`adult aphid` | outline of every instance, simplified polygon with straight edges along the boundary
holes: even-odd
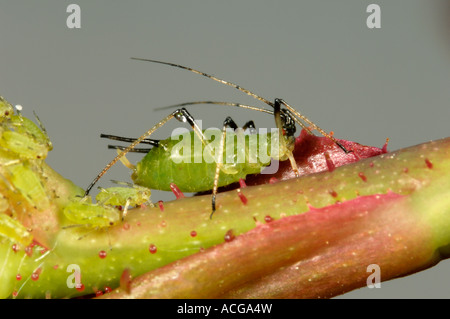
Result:
[[[137,58],[131,59],[162,64],[187,70],[232,87],[272,107],[272,110],[236,103],[212,101],[204,101],[192,102],[174,105],[180,107],[168,115],[137,139],[106,135],[100,136],[132,143],[127,147],[115,147],[122,151],[98,174],[87,188],[85,194],[87,195],[100,178],[118,161],[131,151],[146,152],[148,153],[136,167],[129,166],[134,169],[132,178],[136,184],[154,189],[169,190],[169,184],[174,183],[183,191],[197,192],[212,189],[212,208],[211,217],[216,209],[216,196],[218,188],[238,181],[249,174],[259,173],[263,167],[270,165],[270,161],[260,161],[258,157],[256,163],[248,162],[249,157],[242,163],[238,161],[229,165],[223,161],[224,150],[228,147],[228,143],[227,133],[227,128],[238,129],[236,124],[229,116],[224,121],[219,145],[213,163],[195,163],[195,151],[192,155],[190,164],[180,162],[176,168],[171,159],[172,149],[177,141],[170,139],[161,141],[148,138],[157,130],[173,118],[181,122],[187,122],[193,130],[190,135],[192,142],[197,137],[201,140],[202,152],[211,149],[211,144],[188,111],[182,106],[187,105],[204,103],[234,106],[263,112],[274,115],[277,133],[258,134],[259,139],[270,144],[276,136],[278,147],[272,158],[279,160],[289,160],[293,170],[298,177],[299,173],[295,160],[292,154],[295,140],[296,123],[312,134],[312,130],[316,130],[321,134],[335,143],[345,152],[350,152],[334,138],[288,104],[283,100],[277,98],[272,102],[236,84],[218,78],[209,74],[181,65],[161,61]],[[150,149],[135,149],[139,143],[146,143],[154,146]],[[244,127],[251,127],[253,122],[249,122]],[[236,133],[238,139],[240,134]],[[238,148],[234,147],[236,153]],[[249,151],[246,147],[245,152]]]

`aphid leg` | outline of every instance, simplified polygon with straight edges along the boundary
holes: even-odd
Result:
[[[305,124],[300,121],[301,120],[309,124],[313,129],[317,130],[320,134],[334,142],[337,146],[338,146],[347,154],[351,152],[351,150],[347,150],[343,145],[332,136],[319,127],[311,121],[306,117],[296,110],[283,100],[279,98],[275,99],[274,107],[278,104],[283,104],[286,108],[289,114],[293,115],[292,117],[294,120],[296,122],[303,128],[307,130],[307,131],[311,133],[311,131]]]
[[[182,113],[177,119],[182,122],[187,122],[202,141],[205,144],[205,137],[198,126],[196,125],[195,120],[186,109],[183,108],[178,110]],[[136,141],[138,139],[134,138],[123,137],[119,136],[106,134],[101,134],[100,137],[118,141],[129,142],[131,143]],[[160,143],[160,140],[146,138],[139,143],[152,145],[154,147],[158,147]],[[146,153],[151,149],[143,148],[141,149],[137,148],[132,149],[128,152],[135,152]],[[112,145],[108,145],[108,148],[112,149],[116,149],[123,150],[127,147]]]
[[[176,110],[164,118],[158,123],[141,136],[135,140],[127,147],[118,154],[111,162],[106,165],[102,171],[98,174],[87,188],[85,192],[85,196],[87,196],[92,188],[103,175],[118,161],[129,152],[133,150],[138,144],[145,140],[159,128],[166,124],[170,120],[174,118],[181,122],[186,122],[192,127],[194,131],[201,140],[204,145],[206,145],[206,140],[201,130],[196,123],[194,119],[185,108],[181,108]]]
[[[275,108],[275,104],[284,104],[288,109],[283,111],[298,124],[310,134],[313,134],[311,128],[299,120],[300,119],[311,125],[312,129],[315,129],[325,137],[330,139],[337,145],[346,153],[352,152],[352,150],[347,150],[342,144],[311,121],[303,115],[301,114],[289,105],[282,99],[276,99],[274,103],[269,102],[265,99],[260,99],[265,103]],[[243,108],[251,110],[258,111],[274,115],[274,111],[262,108],[244,104],[232,102],[214,101],[194,101],[192,102],[187,102],[158,108],[155,110],[160,110],[168,108],[178,107],[190,105],[205,104],[231,106]],[[242,91],[240,87],[237,88]],[[247,91],[243,91],[245,93]]]
[[[134,184],[129,182],[115,180],[111,180],[112,183],[119,185],[123,185],[131,188],[134,187]]]
[[[122,217],[122,222],[126,216],[128,212],[128,208],[130,204],[130,199],[129,197],[126,201],[125,205],[124,206]]]
[[[112,250],[112,246],[111,239],[108,229],[109,228],[102,229],[99,227],[95,227],[91,229],[90,229],[85,233],[81,235],[77,238],[77,240],[81,240],[85,238],[91,234],[100,230],[105,232],[108,238],[108,246],[110,251]],[[74,225],[74,227],[87,226],[85,225]],[[71,226],[67,226],[66,228],[67,228]]]
[[[245,138],[243,135],[244,130],[248,130],[249,134],[253,135],[257,134],[256,127],[253,121],[251,120],[246,123],[243,126],[241,131],[236,130],[238,139],[238,143],[239,143],[239,139]],[[253,164],[250,153],[249,148],[249,143],[244,143],[244,150],[245,159],[249,162],[249,166]]]
[[[102,138],[106,138],[119,141],[132,143],[132,142],[136,141],[136,138],[132,138],[124,137],[113,135],[105,134],[101,134],[100,137]],[[140,143],[143,144],[148,144],[153,146],[154,147],[158,147],[160,142],[159,140],[147,138]],[[150,150],[150,148],[135,148],[133,149],[128,152],[143,153],[148,153]],[[121,150],[122,151],[126,149],[126,147],[117,145],[108,145],[108,148],[111,149]]]
[[[212,193],[212,211],[210,215],[210,219],[211,219],[216,209],[216,197],[218,189],[218,185],[220,172],[223,165],[223,155],[226,137],[227,128],[231,128],[235,131],[238,127],[231,117],[227,117],[223,123],[222,136],[220,141],[219,152],[216,158],[216,168],[215,172],[213,188]]]
[[[296,176],[299,177],[300,175],[297,165],[296,161],[292,153],[292,151],[289,147],[286,142],[286,134],[284,125],[281,116],[281,109],[280,104],[278,99],[276,99],[274,105],[274,112],[275,122],[278,129],[279,137],[279,141],[280,145],[279,150],[279,156],[287,155],[290,161],[291,166]]]
[[[223,153],[225,145],[227,128],[232,128],[235,132],[239,129],[237,125],[231,117],[227,117],[223,124],[222,135],[219,148],[219,152],[216,163],[216,168],[215,172],[213,188],[212,193],[212,211],[210,215],[210,220],[216,209],[216,195],[217,195],[220,172],[223,166]],[[248,121],[241,129],[241,131],[237,133],[241,134],[247,129],[249,129],[251,134],[256,133],[256,127],[253,121]],[[249,159],[249,154],[248,145],[245,145],[245,157]]]
[[[103,138],[125,142],[128,142],[131,143],[138,139],[136,138],[132,138],[124,137],[113,135],[105,134],[101,134],[100,137]],[[158,148],[160,141],[155,139],[145,138],[139,143],[144,144],[148,144]]]
[[[147,153],[152,149],[148,148],[135,148],[131,150],[128,152],[141,153]],[[108,149],[115,149],[119,151],[122,151],[126,149],[128,147],[117,145],[108,145]]]
[[[38,124],[46,139],[46,142],[50,151],[51,150],[53,149],[53,146],[49,136],[45,127],[37,115],[35,111],[33,111],[33,113],[38,123]]]
[[[104,193],[108,195],[108,197],[106,197],[102,200],[101,201],[97,201],[97,204],[103,206],[105,202],[109,200],[112,197],[105,188],[98,186],[100,187],[97,187],[100,192],[100,193]]]
[[[242,128],[244,131],[248,129],[250,133],[251,134],[255,134],[256,132],[256,127],[254,123],[255,122],[251,120],[246,123],[245,124]]]
[[[206,138],[203,133],[201,129],[200,129],[195,121],[195,120],[185,108],[180,108],[179,111],[178,116],[175,118],[181,122],[187,122],[191,127],[195,133],[199,138],[204,146],[206,146]]]
[[[70,224],[72,225],[67,225],[60,227],[65,230],[73,228],[78,228],[87,230],[86,232],[78,237],[77,240],[81,240],[83,239],[92,233],[97,231],[101,228],[97,227],[92,227],[91,225],[87,224]]]
[[[25,247],[32,243],[33,237],[31,233],[27,230],[25,226],[22,225],[22,223],[6,214],[0,213],[0,238],[5,237],[14,242],[18,242]]]
[[[136,167],[130,162],[126,156],[122,156],[120,159],[120,160],[123,165],[131,170],[135,170]],[[117,154],[120,154],[121,150],[116,148]]]
[[[106,165],[102,171],[98,174],[87,188],[85,192],[85,196],[87,196],[92,188],[103,175],[118,161],[125,155],[130,151],[135,148],[135,146],[151,135],[155,131],[162,126],[171,119],[174,118],[179,111],[177,110],[167,116],[162,120],[145,133],[139,138],[132,143],[112,160],[111,162]]]

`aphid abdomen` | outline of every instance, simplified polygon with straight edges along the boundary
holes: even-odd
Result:
[[[211,142],[211,148],[214,142],[207,141],[204,145],[198,140],[194,142],[196,137],[194,131],[188,135],[190,144],[185,144],[183,148],[179,139],[171,139],[160,141],[160,146],[152,148],[142,160],[136,166],[136,170],[132,173],[132,178],[135,184],[158,190],[170,191],[170,184],[174,183],[184,192],[199,192],[211,190],[213,186],[216,166],[216,161],[207,155],[212,153],[211,152],[207,145]],[[262,167],[271,163],[267,162],[263,164],[257,160],[254,164],[248,162],[248,157],[238,158],[237,154],[238,146],[235,142],[230,148],[233,154],[227,158],[227,154],[225,151],[223,161],[224,165],[219,177],[219,186],[225,186],[235,182],[249,174],[259,173]],[[235,134],[230,134],[227,137],[228,142],[235,138]],[[218,144],[218,140],[214,145],[217,149]],[[246,141],[248,144],[248,137],[246,136]],[[199,153],[200,148],[202,153]]]
[[[46,134],[39,129],[39,127],[30,120],[24,117],[17,115],[11,115],[2,123],[2,127],[0,129],[0,147],[17,154],[22,158],[27,159],[45,159],[48,153],[52,148],[51,142]]]
[[[15,189],[19,191],[24,198],[33,206],[41,210],[46,209],[50,205],[50,201],[47,196],[46,191],[44,187],[40,178],[39,174],[35,172],[35,168],[30,162],[25,162],[14,165],[8,166],[7,169],[10,175],[9,179]]]
[[[103,205],[119,206],[123,206],[127,204],[131,206],[136,206],[141,205],[149,201],[151,193],[149,189],[143,187],[139,187],[135,185],[132,187],[124,187],[120,186],[107,188],[101,188],[99,193],[97,194],[96,199],[97,203],[101,203]]]
[[[65,206],[63,212],[66,218],[72,222],[78,225],[88,225],[92,227],[109,227],[119,222],[120,220],[120,215],[119,211],[112,207],[108,206],[104,206],[87,202],[83,202],[83,200],[79,201],[74,201],[70,203]]]
[[[182,192],[198,192],[210,190],[213,185],[215,168],[216,166],[215,162],[207,163],[203,160],[199,163],[195,163],[193,155],[189,157],[183,158],[187,161],[181,161],[181,157],[174,157],[171,153],[175,144],[174,141],[163,141],[162,146],[153,148],[136,166],[136,170],[132,173],[132,178],[135,184],[158,190],[171,191],[170,184],[175,183]],[[221,184],[227,185],[235,181],[236,176],[228,174],[221,174],[219,180]]]
[[[12,242],[18,242],[24,246],[28,246],[32,242],[33,237],[27,230],[20,222],[5,214],[0,214],[0,236],[9,238]]]

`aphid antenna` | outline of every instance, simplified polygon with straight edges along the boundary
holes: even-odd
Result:
[[[48,146],[52,146],[52,144],[50,138],[46,129],[42,122],[35,111],[33,109],[33,113],[37,121],[39,126],[46,137],[47,139],[47,143],[50,145]]]
[[[140,153],[147,153],[152,149],[148,148],[136,148],[136,147],[132,149],[127,152]],[[108,149],[115,149],[121,151],[123,151],[127,149],[127,147],[118,145],[108,145]]]
[[[129,182],[121,181],[113,180],[109,180],[113,183],[119,185],[124,185],[132,188],[133,186],[134,188],[134,184]]]
[[[90,224],[70,224],[72,225],[67,225],[60,227],[63,229],[79,228],[80,229],[85,230],[85,232],[77,238],[77,240],[81,240],[85,238],[89,235],[95,232],[100,231],[105,231],[108,237],[108,241],[110,250],[112,250],[111,239],[107,228],[103,229],[99,227],[90,228],[93,226]]]
[[[178,68],[184,69],[203,76],[211,79],[217,82],[233,87],[238,90],[244,93],[273,107],[274,105],[273,103],[266,99],[241,86],[231,82],[218,78],[214,76],[192,68],[177,64],[157,60],[132,57],[131,59],[140,61],[157,63],[172,66]]]
[[[130,138],[119,136],[108,134],[101,134],[100,137],[119,141],[132,143],[133,142],[137,139],[135,138]],[[145,138],[139,143],[142,144],[146,144],[151,145],[155,147],[159,146],[159,142],[161,141],[155,139]]]
[[[72,225],[67,225],[60,227],[63,229],[77,228],[80,227],[80,228],[82,227],[86,227],[86,224],[70,224]]]
[[[186,106],[190,105],[209,104],[227,106],[231,106],[243,108],[252,110],[266,113],[274,116],[275,111],[254,106],[234,102],[214,101],[194,101],[192,102],[186,102],[157,108],[154,110],[161,110],[178,107]],[[304,129],[309,133],[312,134],[311,128],[298,119],[294,114],[287,109],[283,109],[282,112],[291,118]],[[305,122],[311,125],[315,129],[317,128],[321,134],[328,135],[328,134],[315,125],[315,124],[306,118],[305,117]],[[339,142],[335,141],[337,144]]]
[[[307,118],[299,113],[298,111],[288,104],[283,100],[279,99],[275,99],[277,100],[286,107],[287,113],[295,116],[291,116],[294,120],[296,122],[303,128],[309,132],[312,130],[298,119],[300,118],[310,126],[312,127],[325,137],[329,138],[331,140],[337,145],[347,154],[352,152],[352,150],[348,150],[336,139],[332,136],[327,133]]]
[[[190,105],[209,104],[215,105],[230,106],[242,108],[267,113],[273,115],[275,111],[258,107],[234,102],[214,101],[193,101],[191,102],[187,102],[156,108],[154,109],[157,110],[163,110],[177,107],[181,107]]]
[[[309,124],[310,123],[313,128],[317,130],[320,134],[336,143],[346,154],[350,152],[342,145],[332,136],[327,133],[293,108],[282,99],[275,99],[275,102],[272,102],[261,96],[237,84],[216,77],[210,74],[185,66],[178,64],[156,60],[132,57],[131,59],[140,61],[156,63],[170,66],[182,69],[184,69],[208,78],[220,83],[230,86],[276,109],[279,104],[284,105],[293,115],[294,121],[298,123],[301,127],[305,129],[311,133],[310,129],[305,126],[300,120],[301,120]]]

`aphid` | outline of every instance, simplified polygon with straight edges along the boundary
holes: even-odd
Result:
[[[8,180],[11,184],[15,190],[19,191],[22,196],[34,207],[40,210],[46,209],[50,205],[50,201],[48,197],[45,189],[40,178],[39,174],[35,172],[35,168],[33,164],[28,162],[25,162],[16,164],[5,166],[6,171],[9,173]]]
[[[0,128],[0,144],[3,148],[12,152],[22,159],[46,159],[48,151],[52,150],[52,144],[44,127],[35,113],[35,115],[40,127],[39,127],[33,122],[27,118],[20,115],[14,115],[6,111],[9,117],[5,117]]]
[[[9,207],[9,205],[8,198],[7,198],[2,194],[0,194],[0,214],[6,212]],[[1,177],[3,177],[2,175]]]
[[[114,183],[127,185],[129,187],[119,187],[121,186],[107,188],[103,188],[99,187],[100,191],[96,197],[96,201],[104,205],[118,206],[123,205],[126,201],[131,206],[137,206],[142,205],[148,202],[151,194],[151,190],[149,188],[131,184],[123,182],[113,181]]]
[[[211,190],[215,176],[217,163],[213,153],[222,149],[228,150],[222,154],[222,163],[218,183],[218,187],[229,185],[237,180],[245,178],[246,175],[260,173],[261,168],[270,165],[271,156],[259,156],[260,152],[271,148],[271,143],[277,144],[277,136],[270,133],[264,134],[244,135],[240,132],[228,132],[224,141],[224,147],[220,145],[222,134],[222,130],[210,130],[215,133],[216,139],[204,145],[199,142],[200,152],[195,150],[193,140],[197,138],[194,132],[187,133],[176,137],[158,141],[158,146],[145,150],[146,156],[135,166],[128,163],[125,165],[133,170],[132,179],[136,185],[144,185],[149,188],[167,191],[171,191],[173,183],[183,192],[201,192]],[[255,152],[253,162],[249,156]],[[123,148],[119,146],[110,146],[110,148]],[[243,138],[241,144],[236,140]],[[254,145],[254,152],[249,151]],[[106,134],[101,137],[112,137]],[[140,153],[144,149],[138,149]]]
[[[129,187],[121,187],[121,186],[106,188],[99,187],[100,191],[96,196],[96,200],[99,205],[120,206],[124,206],[123,218],[127,215],[127,210],[129,206],[139,206],[149,202],[151,191],[149,188],[122,182],[114,181],[114,183],[119,184],[123,184]]]
[[[51,143],[45,129],[37,116],[40,128],[30,120],[21,115],[21,106],[16,106],[17,114],[14,114],[14,107],[0,96],[0,188],[4,194],[0,195],[0,235],[5,237],[24,246],[28,246],[32,242],[33,236],[16,218],[16,211],[14,206],[18,207],[27,203],[36,209],[43,210],[49,206],[50,202],[38,171],[39,167],[36,162],[46,157],[48,152],[52,147]]]
[[[219,186],[237,182],[248,174],[259,173],[262,167],[269,165],[271,161],[251,163],[247,161],[240,163],[236,162],[227,166],[223,160],[224,149],[226,149],[227,128],[238,129],[236,124],[229,116],[225,119],[218,149],[214,156],[216,160],[213,164],[208,166],[204,163],[195,163],[195,157],[189,164],[185,163],[176,167],[171,159],[173,144],[168,140],[161,141],[149,139],[152,134],[170,120],[174,118],[181,122],[187,122],[194,131],[189,136],[196,136],[200,139],[203,151],[211,149],[211,145],[207,143],[209,141],[187,110],[182,107],[171,113],[137,139],[119,137],[108,135],[101,136],[131,143],[128,147],[120,148],[121,152],[98,174],[87,188],[85,194],[87,196],[95,184],[116,162],[120,160],[129,152],[134,150],[139,143],[147,143],[155,146],[150,150],[138,149],[139,152],[148,152],[142,161],[135,168],[132,177],[136,184],[158,189],[167,189],[171,183],[177,184],[183,192],[186,185],[187,191],[201,191],[205,189],[212,190],[212,215],[216,209],[216,196]],[[237,103],[210,101],[191,102],[175,105],[179,107],[185,105],[205,103],[234,106],[268,113],[274,116],[277,129],[278,145],[275,155],[271,154],[274,159],[285,160],[289,159],[293,171],[299,176],[297,165],[292,153],[295,140],[296,123],[312,134],[312,130],[316,130],[321,134],[334,142],[345,152],[350,152],[334,138],[297,111],[282,99],[276,99],[272,102],[236,84],[223,80],[211,75],[191,68],[176,64],[148,59],[132,58],[132,59],[163,64],[187,70],[232,87],[272,107],[272,110]],[[268,135],[259,137],[262,140],[267,139]]]
[[[90,196],[86,196],[80,199],[75,199],[64,207],[63,212],[65,217],[74,224],[72,224],[67,227],[84,226],[91,228],[106,228],[117,224],[121,219],[121,214],[118,209],[111,206],[103,205],[96,203],[92,203]]]
[[[1,96],[0,97],[0,119],[3,120],[3,118],[8,118],[14,113],[14,109],[12,105]]]
[[[18,221],[7,215],[2,213],[0,216],[0,235],[9,239],[14,242],[18,242],[25,247],[31,244],[33,237],[30,232],[28,232],[26,228]]]

